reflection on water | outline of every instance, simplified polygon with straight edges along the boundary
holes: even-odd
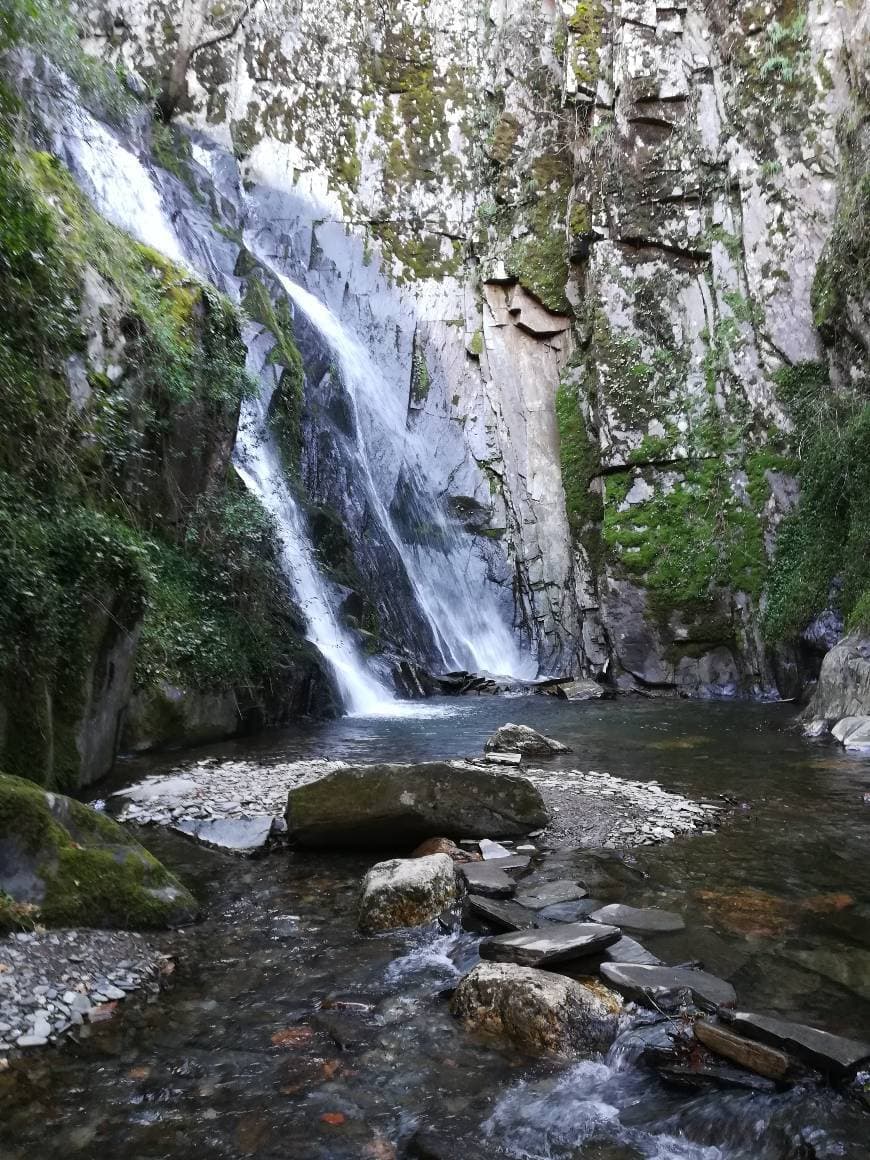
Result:
[[[809,1160],[813,1157],[867,1157],[870,1119],[858,1101],[811,1084],[775,1096],[748,1092],[680,1092],[666,1088],[619,1046],[605,1059],[566,1065],[528,1061],[465,1034],[449,1016],[443,993],[475,959],[475,937],[438,929],[363,939],[353,931],[357,892],[366,863],[358,858],[280,855],[242,863],[169,835],[151,835],[153,849],[189,878],[206,902],[207,920],[168,941],[180,957],[175,988],[153,1007],[130,1007],[79,1044],[32,1056],[0,1076],[0,1157],[275,1157],[323,1160],[399,1158],[416,1126],[434,1126],[470,1160],[500,1156],[555,1160]],[[572,744],[576,753],[561,764],[660,781],[664,787],[702,798],[724,793],[744,806],[723,831],[637,852],[646,878],[628,879],[603,899],[676,908],[686,917],[687,930],[650,939],[651,950],[671,963],[695,959],[734,982],[742,1005],[801,1018],[849,1035],[870,1038],[870,899],[867,856],[869,762],[799,738],[784,707],[632,702],[571,705],[538,698],[438,702],[453,715],[410,719],[346,719],[195,752],[284,761],[291,757],[414,760],[479,752],[488,733],[508,719],[536,726]],[[163,771],[180,763],[178,755],[124,763],[120,777]]]

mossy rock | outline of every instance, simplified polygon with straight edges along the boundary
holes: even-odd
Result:
[[[197,904],[188,890],[117,823],[87,806],[63,795],[49,792],[21,778],[0,774],[0,897],[27,908],[32,920],[48,926],[81,926],[130,929],[167,927],[187,922],[196,916]]]

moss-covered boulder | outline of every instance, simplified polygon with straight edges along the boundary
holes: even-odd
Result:
[[[0,773],[0,930],[26,913],[30,919],[51,926],[86,926],[104,928],[152,928],[176,925],[195,918],[197,905],[189,891],[117,823],[83,804],[65,796],[49,792],[25,780]]]

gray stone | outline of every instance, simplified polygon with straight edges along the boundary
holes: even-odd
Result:
[[[618,996],[599,984],[584,984],[561,975],[511,964],[481,963],[460,981],[451,1001],[451,1010],[469,1030],[496,1036],[531,1054],[567,1057],[607,1050],[615,1038],[621,1004]]]
[[[390,860],[377,864],[369,870],[363,882],[358,919],[360,928],[367,933],[420,925],[435,918],[457,898],[457,880],[452,859],[447,854],[435,854],[416,858]]]
[[[832,736],[842,744],[847,751],[863,753],[870,752],[870,715],[846,717],[837,722],[831,730]]]
[[[870,1061],[870,1043],[846,1038],[806,1025],[774,1017],[743,1012],[734,1012],[728,1016],[730,1024],[751,1038],[784,1050],[802,1059],[820,1070],[840,1075],[851,1073]]]
[[[637,941],[627,936],[623,936],[616,942],[604,949],[603,956],[609,962],[617,963],[654,966],[661,965],[661,961]]]
[[[829,650],[823,659],[818,681],[813,697],[803,716],[806,721],[820,720],[831,721],[840,721],[844,718],[870,716],[870,639],[857,632],[850,633]]]
[[[172,828],[186,835],[193,837],[207,845],[236,853],[252,853],[265,847],[271,835],[273,819],[271,815],[261,815],[248,818],[216,818],[203,820],[182,818],[172,824]]]
[[[515,893],[515,882],[495,863],[476,862],[460,864],[460,871],[469,890],[478,894],[493,898],[509,898]]]
[[[523,905],[533,909],[543,909],[554,905],[583,899],[586,895],[587,891],[575,881],[567,880],[558,880],[551,882],[542,882],[525,889],[520,888],[517,893],[517,901]]]
[[[553,686],[553,695],[568,701],[577,702],[603,698],[606,694],[606,689],[600,684],[591,680],[580,680],[563,683]]]
[[[522,777],[461,763],[431,762],[414,765],[375,765],[342,768],[290,790],[286,817],[290,841],[307,847],[348,846],[381,848],[420,842],[435,833],[456,839],[485,836],[500,837],[520,836],[547,822],[548,814],[538,789]]]
[[[609,904],[590,914],[590,920],[618,926],[623,929],[649,933],[672,932],[685,929],[685,923],[682,917],[676,913],[652,908],[636,908],[620,904]]]
[[[537,912],[539,919],[551,922],[574,922],[587,920],[590,913],[600,907],[601,903],[596,899],[585,898],[572,901],[559,903],[541,908]]]
[[[601,973],[605,980],[624,995],[643,1003],[653,1002],[657,1007],[679,1005],[682,993],[688,991],[697,1003],[719,1007],[733,1007],[736,1002],[736,993],[729,983],[704,971],[689,968],[623,963],[604,963],[601,967]]]
[[[537,914],[513,901],[504,901],[479,895],[469,894],[467,900],[469,907],[474,913],[503,930],[516,931],[535,928],[540,922]]]
[[[547,758],[562,753],[570,752],[569,747],[558,741],[548,737],[527,726],[508,723],[495,731],[486,741],[485,752],[490,753],[516,752],[525,757]]]
[[[526,966],[543,966],[594,954],[620,939],[619,928],[590,923],[573,923],[543,926],[532,932],[516,932],[483,939],[478,950],[482,958],[499,962],[511,962]]]
[[[504,858],[513,856],[514,852],[502,844],[488,839],[482,839],[479,843],[479,850],[484,860],[488,860]]]

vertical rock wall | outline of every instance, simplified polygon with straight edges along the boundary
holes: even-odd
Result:
[[[475,547],[545,671],[612,671],[622,687],[672,686],[704,694],[789,692],[797,674],[790,655],[770,656],[758,630],[765,576],[778,522],[795,502],[793,442],[783,388],[790,376],[827,362],[810,304],[813,280],[834,221],[841,156],[835,128],[857,99],[853,44],[867,34],[856,2],[582,0],[578,3],[530,2],[287,0],[224,8],[215,24],[198,0],[97,0],[81,6],[93,50],[119,60],[158,89],[178,68],[179,52],[199,38],[178,93],[177,118],[234,151],[245,171],[253,217],[264,225],[273,253],[292,256],[306,282],[365,338],[387,379],[408,384],[408,423],[425,432],[450,506],[475,532]],[[317,497],[318,480],[309,445],[305,479]]]

